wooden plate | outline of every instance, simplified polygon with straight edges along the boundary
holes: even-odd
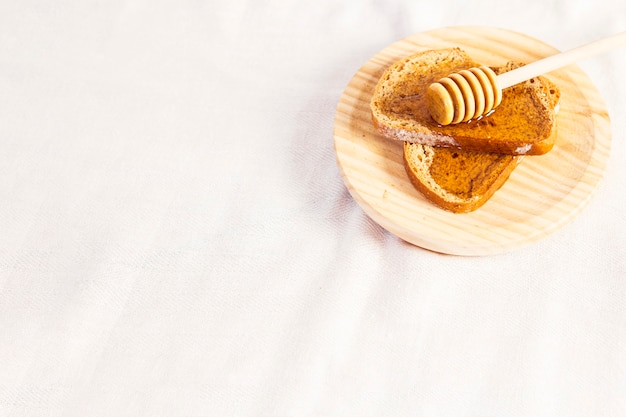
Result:
[[[429,202],[409,182],[402,161],[402,143],[389,140],[377,134],[372,125],[369,103],[373,89],[385,68],[404,56],[423,50],[459,46],[477,61],[487,65],[503,65],[509,60],[528,62],[559,52],[553,47],[523,34],[502,29],[483,27],[451,27],[419,33],[388,46],[372,58],[354,75],[341,96],[335,116],[334,143],[337,159],[343,178],[352,196],[369,216],[388,231],[413,244],[437,252],[461,255],[485,255],[505,252],[542,239],[571,221],[589,201],[605,171],[610,149],[611,135],[609,117],[603,101],[595,87],[579,67],[574,65],[546,74],[562,91],[558,121],[558,137],[554,148],[546,155],[525,157],[501,189],[482,207],[471,213],[455,214],[440,209]]]

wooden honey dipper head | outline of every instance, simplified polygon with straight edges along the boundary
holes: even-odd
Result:
[[[427,87],[426,102],[432,118],[441,125],[446,125],[468,121],[486,114],[490,112],[501,103],[502,91],[511,86],[573,63],[579,60],[590,57],[626,44],[626,32],[621,32],[543,59],[496,76],[492,70],[485,66],[463,70],[443,78]]]
[[[482,66],[480,67],[463,70],[443,78],[429,86],[426,95],[426,101],[432,118],[441,125],[455,124],[477,118],[490,112],[502,102],[502,92],[496,74],[488,67]]]

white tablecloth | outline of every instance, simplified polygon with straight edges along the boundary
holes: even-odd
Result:
[[[486,1],[336,1],[59,0],[55,2],[1,0],[0,5],[0,416],[626,416],[626,151],[626,48],[579,63],[603,96],[612,121],[613,145],[606,175],[587,208],[572,223],[538,243],[498,256],[464,257],[440,255],[403,242],[368,218],[349,194],[340,176],[333,149],[333,119],[341,92],[360,66],[385,46],[417,32],[453,25],[496,26],[526,33],[563,50],[626,29],[626,4],[622,0],[574,1],[527,0],[514,3]]]

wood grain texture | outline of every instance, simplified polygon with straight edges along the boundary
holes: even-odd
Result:
[[[473,59],[486,65],[499,66],[510,60],[532,62],[558,52],[553,47],[523,34],[502,29],[483,27],[451,27],[416,34],[384,48],[360,68],[346,87],[339,101],[335,117],[334,140],[337,161],[347,187],[354,199],[373,220],[392,233],[415,245],[440,253],[474,256],[502,253],[538,241],[569,223],[588,203],[604,174],[610,151],[611,135],[609,118],[603,101],[594,85],[579,67],[571,65],[544,75],[561,88],[560,109],[557,118],[558,137],[554,148],[546,155],[525,157],[501,189],[482,207],[473,213],[455,214],[442,210],[429,202],[410,183],[403,165],[401,142],[388,140],[377,133],[372,124],[369,103],[374,88],[382,72],[392,63],[405,56],[423,50],[458,46],[468,52]]]

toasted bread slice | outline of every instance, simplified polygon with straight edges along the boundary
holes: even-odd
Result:
[[[378,131],[387,138],[440,147],[447,147],[465,150],[516,155],[537,155],[546,153],[553,147],[556,136],[552,134],[555,127],[555,113],[560,96],[558,88],[545,77],[537,77],[504,90],[502,102],[492,113],[477,120],[446,126],[438,125],[431,117],[426,105],[425,94],[428,86],[443,77],[460,70],[478,66],[465,52],[458,48],[423,51],[405,58],[391,65],[382,75],[375,88],[370,104],[373,122]],[[504,67],[492,68],[497,73],[506,72],[522,64],[510,63]]]
[[[404,163],[409,178],[414,186],[429,200],[441,208],[456,213],[467,213],[475,210],[487,202],[498,189],[504,184],[523,157],[519,156],[458,150],[404,142]]]

